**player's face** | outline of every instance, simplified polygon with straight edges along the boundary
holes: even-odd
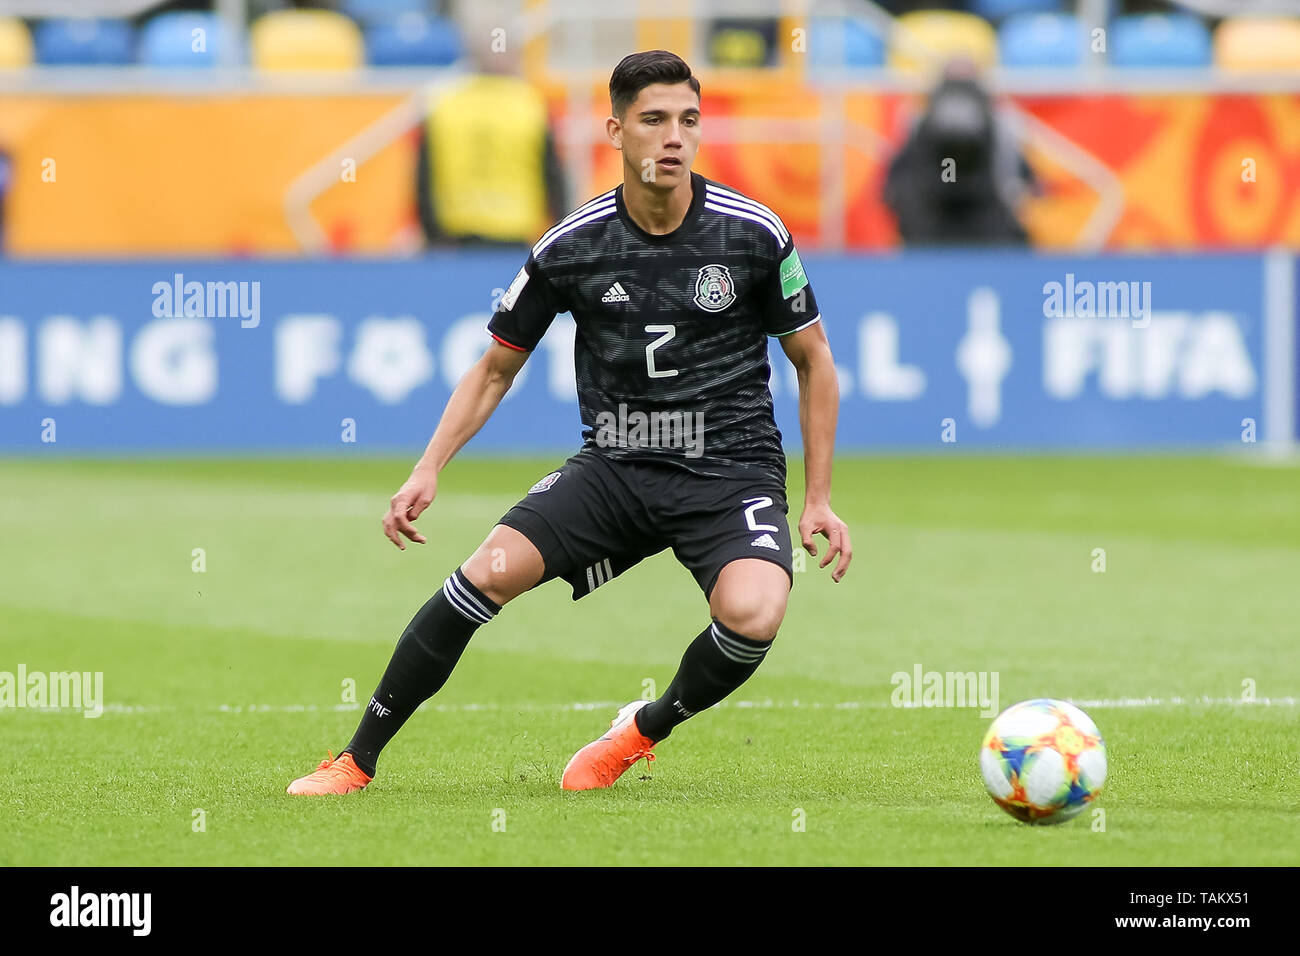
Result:
[[[621,118],[611,117],[607,124],[611,140],[623,153],[626,178],[635,176],[648,185],[671,191],[688,179],[701,137],[699,99],[687,83],[675,84],[653,84],[643,89]]]

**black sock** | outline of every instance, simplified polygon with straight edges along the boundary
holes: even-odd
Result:
[[[755,672],[770,646],[770,642],[756,641],[736,633],[716,620],[693,641],[684,654],[677,674],[663,695],[638,711],[634,719],[642,734],[656,741],[666,738],[676,725],[719,702],[740,686]]]
[[[417,708],[444,685],[475,630],[490,621],[501,608],[484,595],[457,569],[416,614],[401,636],[392,657],[351,741],[345,749],[363,772],[373,777],[380,752]]]

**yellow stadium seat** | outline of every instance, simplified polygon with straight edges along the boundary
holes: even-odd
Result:
[[[1300,72],[1300,18],[1240,18],[1224,20],[1214,33],[1214,57],[1216,65],[1222,69],[1237,72]]]
[[[345,15],[325,10],[285,10],[267,13],[251,26],[249,38],[251,62],[256,68],[269,71],[334,71],[355,69],[364,63],[364,41],[359,27]]]
[[[10,18],[0,18],[0,69],[19,69],[31,64],[33,57],[33,47],[30,34],[21,20]]]
[[[981,69],[996,65],[998,57],[997,34],[989,22],[973,14],[951,11],[918,11],[898,16],[896,29],[891,39],[890,65],[899,71],[913,73],[926,73],[941,67],[945,62],[955,58],[967,59]]]

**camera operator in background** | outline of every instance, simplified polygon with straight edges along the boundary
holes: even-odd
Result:
[[[960,61],[949,64],[938,86],[929,95],[925,110],[909,137],[890,164],[883,198],[895,216],[905,245],[1027,245],[1030,237],[1015,213],[1021,199],[1038,185],[1011,129],[997,114],[988,92],[978,83],[973,66]]]

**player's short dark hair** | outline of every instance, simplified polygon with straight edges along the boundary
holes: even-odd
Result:
[[[688,64],[676,54],[663,50],[655,50],[631,54],[623,58],[611,75],[609,86],[611,105],[614,115],[621,117],[643,89],[655,83],[671,84],[687,83],[698,98],[701,88],[698,79],[694,77]]]

